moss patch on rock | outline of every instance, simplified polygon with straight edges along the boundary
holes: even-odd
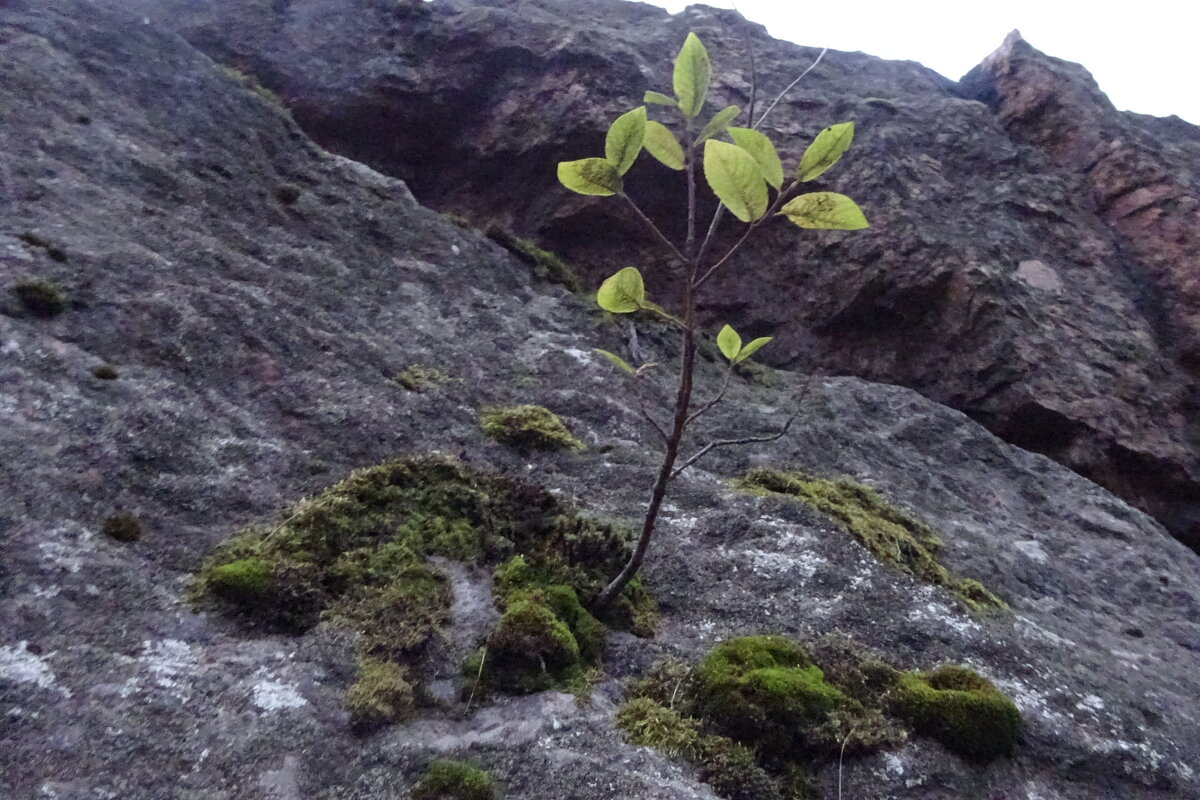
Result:
[[[440,369],[421,364],[411,364],[393,377],[393,381],[408,391],[420,393],[444,384],[450,380],[449,376]]]
[[[487,772],[465,762],[453,760],[439,760],[432,763],[410,793],[412,800],[498,800],[500,793],[496,783]]]
[[[562,450],[581,451],[586,448],[582,441],[575,437],[555,414],[542,406],[534,405],[520,405],[508,407],[492,407],[485,409],[480,416],[480,424],[485,435],[498,441],[523,450]]]
[[[694,666],[680,661],[659,662],[644,678],[631,682],[628,699],[615,718],[630,743],[652,746],[695,763],[717,794],[734,800],[818,797],[811,779],[812,768],[841,756],[850,757],[900,744],[908,738],[907,721],[921,734],[956,742],[951,749],[972,759],[985,759],[1010,751],[1020,724],[1014,707],[985,680],[962,667],[942,667],[929,673],[903,673],[836,633],[816,641],[811,651],[782,636],[737,637],[717,645]]]
[[[487,227],[484,234],[531,267],[534,277],[540,280],[556,283],[563,286],[572,292],[581,292],[584,288],[583,283],[573,268],[554,253],[541,248],[532,240],[515,236],[510,232],[494,224]]]
[[[422,702],[420,667],[432,643],[449,621],[452,592],[447,578],[428,560],[432,555],[481,566],[504,563],[497,580],[498,602],[504,612],[494,637],[497,666],[534,650],[536,671],[528,658],[505,674],[521,676],[513,687],[522,692],[576,678],[585,667],[598,661],[605,629],[585,608],[629,554],[629,532],[620,527],[584,517],[544,489],[496,475],[475,471],[450,458],[405,458],[358,470],[313,498],[299,501],[276,527],[250,526],[220,545],[202,567],[195,586],[197,599],[229,612],[249,627],[300,633],[322,620],[358,633],[361,675],[347,702],[353,714],[368,726],[403,713],[403,684],[411,685],[412,702]],[[629,619],[652,619],[653,602],[641,587],[625,595],[606,622],[632,628]],[[392,664],[403,670],[388,672],[381,664]]]
[[[906,673],[901,677],[895,703],[896,712],[910,722],[919,733],[936,739],[953,752],[968,758],[984,761],[1011,754],[1020,735],[1021,719],[1019,711],[1010,699],[998,691],[992,683],[967,667],[948,665],[926,672]]]
[[[29,313],[38,317],[49,318],[59,315],[67,309],[68,303],[64,294],[54,283],[46,280],[25,280],[14,285],[12,290],[20,303]]]
[[[361,730],[371,730],[403,718],[413,709],[415,700],[413,687],[406,669],[401,665],[393,662],[370,658],[364,658],[359,662],[355,681],[346,692],[345,705],[351,716],[352,725]]]
[[[142,529],[140,522],[132,514],[121,512],[105,519],[100,530],[103,534],[117,541],[125,543],[137,541],[141,537]]]
[[[781,494],[800,501],[840,523],[861,544],[878,559],[916,578],[942,587],[952,592],[972,611],[1005,610],[1006,604],[977,581],[954,576],[936,559],[941,542],[931,527],[891,505],[873,489],[845,478],[820,478],[801,472],[758,468],[750,471],[736,483],[737,488],[755,493]]]

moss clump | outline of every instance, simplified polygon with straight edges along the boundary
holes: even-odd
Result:
[[[28,280],[17,283],[12,290],[18,300],[26,310],[35,316],[46,318],[50,318],[62,313],[67,309],[68,305],[66,298],[61,290],[53,282],[42,280]]]
[[[105,535],[117,541],[128,543],[140,539],[141,533],[141,525],[135,517],[128,513],[122,512],[109,517],[102,523],[101,532]]]
[[[216,596],[236,604],[247,606],[269,598],[274,586],[272,564],[264,558],[249,557],[212,566],[206,576],[208,589]]]
[[[828,682],[804,649],[794,642],[779,636],[755,636],[728,640],[714,648],[696,668],[695,705],[697,713],[733,739],[758,748],[768,757],[786,760],[789,753],[801,752],[836,751],[845,736],[856,727],[852,723],[866,712],[861,705]],[[864,742],[855,742],[856,749],[863,749]]]
[[[288,206],[295,204],[302,195],[302,190],[294,184],[289,183],[285,183],[276,187],[274,194],[277,200],[283,205]]]
[[[583,283],[572,267],[555,254],[539,247],[532,240],[519,237],[495,225],[489,225],[485,232],[487,236],[523,261],[531,267],[534,275],[537,279],[560,284],[572,292],[577,293],[583,291]]]
[[[452,760],[440,760],[431,764],[421,779],[411,791],[411,800],[496,800],[499,796],[499,791],[494,781],[487,772],[464,762]]]
[[[419,364],[412,364],[393,376],[393,381],[408,391],[418,393],[438,386],[447,382],[451,379],[440,369]]]
[[[495,637],[497,653],[519,653],[540,642],[538,674],[549,674],[555,681],[578,677],[600,656],[604,627],[585,610],[585,604],[630,552],[627,530],[578,516],[577,512],[540,487],[470,470],[454,459],[414,458],[391,461],[358,471],[313,498],[298,503],[275,528],[248,527],[217,548],[204,565],[195,585],[197,600],[212,602],[252,626],[287,632],[303,632],[321,619],[359,633],[359,658],[401,666],[416,699],[421,700],[420,667],[429,647],[449,621],[452,593],[447,579],[427,559],[437,555],[475,565],[490,565],[508,559],[499,603],[506,615]]]
[[[526,450],[566,450],[579,451],[585,449],[585,445],[571,433],[555,414],[542,406],[532,405],[521,405],[510,407],[496,407],[485,409],[480,416],[481,426],[485,435],[506,444]]]
[[[119,379],[119,372],[111,365],[105,364],[94,367],[91,371],[91,374],[98,379],[108,381]]]
[[[1010,755],[1020,735],[1021,719],[1019,711],[1011,700],[997,690],[993,684],[969,668],[949,665],[924,673],[906,673],[901,677],[895,705],[897,713],[909,721],[918,732],[936,739],[953,752],[975,760],[989,761],[999,756]]]
[[[928,526],[889,504],[873,489],[845,478],[829,479],[815,477],[804,473],[759,468],[750,471],[737,483],[738,487],[752,492],[783,494],[801,501],[842,524],[855,538],[877,558],[912,576],[945,588],[956,594],[965,605],[976,611],[1006,609],[1006,604],[976,581],[959,578],[950,574],[936,558],[940,542],[935,532]]]
[[[733,800],[820,797],[811,779],[811,767],[841,755],[849,757],[902,743],[908,737],[902,722],[911,722],[918,732],[940,739],[955,752],[980,760],[1011,751],[1019,729],[1019,716],[1013,704],[985,680],[967,668],[946,666],[928,673],[901,673],[838,633],[818,639],[811,652],[779,635],[735,638],[717,645],[693,668],[680,661],[661,661],[643,678],[630,684],[630,699],[618,711],[617,722],[631,743],[655,747],[698,764],[703,779],[719,794]]]
[[[723,736],[704,732],[702,724],[646,697],[637,697],[623,704],[616,713],[616,723],[631,744],[653,747],[671,756],[683,758],[697,765],[701,779],[723,796],[743,800],[790,800],[798,795],[784,793],[782,785],[758,764],[753,751]]]
[[[68,261],[68,256],[65,250],[40,236],[32,232],[21,233],[18,238],[30,247],[41,249],[53,260],[60,263]]]
[[[472,690],[526,693],[553,688],[575,690],[586,681],[587,670],[599,664],[603,651],[605,628],[582,604],[575,588],[571,584],[553,581],[566,579],[566,571],[558,564],[536,568],[520,555],[497,567],[494,579],[497,601],[503,613],[484,648],[467,660],[462,670]]]
[[[351,722],[358,729],[371,730],[400,719],[409,713],[414,705],[414,689],[403,666],[392,662],[369,658],[359,660],[355,682],[346,692],[345,705],[351,716]]]
[[[246,88],[258,95],[269,107],[286,118],[291,119],[292,115],[290,110],[275,92],[262,85],[255,76],[247,72],[231,67],[222,67],[226,74]]]

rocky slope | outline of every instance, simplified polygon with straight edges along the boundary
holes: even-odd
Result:
[[[761,238],[701,299],[711,320],[735,318],[756,335],[776,335],[775,364],[905,385],[968,414],[1011,443],[1051,456],[1152,514],[1192,547],[1200,545],[1200,444],[1196,430],[1197,199],[1198,129],[1178,120],[1157,120],[1116,112],[1084,71],[1013,41],[959,86],[914,63],[888,62],[861,54],[833,52],[778,108],[765,127],[793,159],[822,126],[852,118],[857,124],[855,154],[825,185],[856,197],[874,223],[868,234],[797,237],[784,227]],[[657,8],[613,0],[439,0],[433,4],[320,0],[299,5],[258,0],[124,0],[122,4],[181,34],[217,60],[249,70],[284,98],[303,128],[325,147],[407,181],[421,203],[534,235],[602,279],[620,264],[654,265],[654,246],[622,206],[567,195],[554,181],[554,162],[593,153],[614,116],[638,103],[645,89],[670,86],[670,58],[689,29],[703,36],[718,68],[713,102],[747,105],[757,65],[758,108],[811,63],[819,51],[776,41],[732,13],[695,6],[673,19]],[[675,221],[681,182],[655,163],[643,163],[632,174],[633,193],[668,227]]]
[[[897,750],[846,761],[844,796],[911,798],[1182,798],[1200,794],[1194,713],[1200,702],[1200,560],[1149,517],[1053,461],[1006,444],[967,417],[907,389],[850,378],[822,378],[803,394],[800,375],[767,372],[767,383],[738,379],[729,408],[697,435],[763,433],[801,402],[794,433],[769,446],[720,453],[677,485],[647,576],[664,615],[654,640],[612,634],[600,683],[588,704],[556,692],[493,700],[466,713],[461,704],[365,737],[351,732],[342,700],[353,669],[352,636],[323,625],[302,636],[249,635],[221,615],[196,612],[185,598],[189,577],[216,542],[360,467],[400,453],[444,452],[546,485],[600,516],[636,519],[655,463],[633,396],[589,347],[622,348],[626,334],[561,288],[533,281],[528,266],[474,231],[417,204],[403,182],[321,150],[279,109],[181,38],[103,3],[14,0],[0,8],[0,796],[16,798],[402,798],[433,755],[461,752],[490,769],[512,798],[713,798],[690,766],[624,742],[611,718],[625,684],[662,653],[694,658],[728,635],[781,632],[804,641],[838,629],[906,668],[969,662],[1017,701],[1026,725],[1014,756],[981,768],[915,736]],[[752,464],[790,465],[861,479],[938,530],[950,569],[984,582],[1011,606],[1011,614],[971,617],[946,593],[880,564],[828,519],[798,504],[732,492],[726,481]],[[560,413],[588,450],[529,458],[481,437],[477,411],[492,403],[538,402]],[[1063,269],[1062,303],[1076,303],[1078,342],[1096,343],[1085,317],[1110,302],[1112,342],[1144,334],[1145,354],[1159,353],[1116,272],[1092,269],[1096,294],[1084,305]],[[1048,332],[1032,285],[1021,295],[1038,321],[1005,322],[1045,343],[1046,387],[1085,381],[1092,364]],[[693,23],[720,48],[722,17],[693,11],[690,23],[630,7],[666,39]],[[60,286],[66,308],[49,317],[9,290],[34,278]],[[453,380],[428,392],[406,392],[391,376],[413,363],[441,367]],[[999,136],[982,106],[945,96],[938,112]],[[886,145],[865,135],[858,164],[841,179],[861,192]],[[451,573],[462,635],[483,576]],[[1121,373],[1134,384],[1160,364],[1149,390],[1169,398],[1174,372],[1151,357]],[[104,520],[123,511],[141,521],[141,539],[125,543],[100,533]],[[980,230],[920,227],[965,248],[1003,247]],[[899,86],[937,93],[945,87],[915,66],[897,66]],[[531,180],[533,161],[551,161],[562,127],[511,180]],[[651,327],[641,332],[649,354],[669,359],[673,346]],[[830,257],[880,245],[830,238],[819,245]],[[353,41],[311,40],[311,52],[351,54]],[[836,796],[837,765],[828,763],[817,775],[827,796]],[[1115,393],[1129,427],[1153,421]],[[458,20],[464,31],[501,13],[484,8]],[[292,7],[294,19],[322,20],[320,4]],[[570,226],[597,212],[581,206],[558,222]],[[1034,152],[1009,144],[1006,159],[1036,159]],[[1047,237],[1052,226],[1033,214],[1028,230]],[[837,56],[861,66],[867,86],[873,59]],[[893,229],[916,213],[895,205]],[[1015,277],[989,277],[1017,297]],[[596,14],[609,6],[580,4],[579,19]],[[575,64],[600,85],[597,64]],[[913,169],[940,169],[910,153]],[[1111,244],[1107,228],[1080,228]],[[117,379],[92,374],[107,363]]]

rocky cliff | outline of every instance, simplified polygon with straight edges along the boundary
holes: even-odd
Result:
[[[830,53],[775,111],[766,128],[792,158],[823,126],[848,119],[857,123],[856,158],[825,185],[858,198],[875,223],[869,235],[795,238],[789,230],[759,240],[701,300],[712,321],[734,316],[757,335],[776,335],[775,364],[904,385],[968,414],[1004,439],[1066,464],[1150,513],[1193,547],[1200,543],[1200,474],[1196,372],[1198,136],[1194,125],[1116,112],[1083,69],[1043,55],[1015,37],[959,86],[914,63],[889,62],[856,53]],[[127,1],[222,62],[243,67],[284,98],[303,128],[321,145],[406,181],[422,203],[485,223],[493,220],[570,257],[598,281],[614,263],[646,264],[654,245],[622,208],[569,195],[554,182],[554,162],[595,151],[612,116],[639,103],[646,86],[669,86],[670,56],[688,29],[708,42],[718,68],[713,103],[748,105],[753,88],[762,106],[815,59],[819,50],[776,41],[735,14],[698,6],[673,19],[657,9],[608,0],[495,2],[363,3],[348,13],[340,0],[294,4],[242,0],[166,2]],[[638,199],[668,226],[681,192],[679,177],[651,162],[632,173]]]
[[[636,521],[656,462],[634,395],[589,348],[623,349],[628,332],[481,234],[429,207],[535,234],[593,276],[645,251],[624,216],[556,194],[551,164],[590,153],[605,121],[663,78],[672,50],[688,28],[703,35],[718,62],[720,100],[746,100],[745,47],[754,47],[763,91],[789,80],[816,52],[773,41],[728,14],[696,7],[676,17],[629,3],[301,3],[8,1],[0,9],[0,793],[7,798],[403,798],[435,756],[462,756],[489,770],[510,798],[715,798],[689,762],[627,742],[613,718],[630,682],[666,655],[692,662],[728,636],[777,633],[807,644],[836,631],[903,670],[967,663],[1015,701],[1024,723],[1013,753],[983,766],[920,734],[843,763],[843,798],[1182,798],[1200,795],[1194,716],[1200,704],[1200,559],[1156,521],[1079,473],[1097,478],[1187,536],[1196,476],[1187,331],[1188,183],[1192,128],[1113,113],[1076,71],[1013,42],[958,87],[917,66],[833,52],[772,121],[786,149],[833,120],[856,118],[862,136],[832,184],[860,198],[875,226],[863,236],[771,234],[707,300],[706,311],[783,340],[781,370],[737,377],[729,404],[695,435],[760,435],[800,408],[793,432],[773,444],[718,452],[676,485],[645,576],[662,614],[653,638],[611,632],[586,700],[556,691],[464,701],[452,692],[401,722],[367,733],[353,729],[346,705],[358,633],[325,621],[297,635],[257,629],[196,601],[193,579],[213,547],[247,524],[274,525],[288,505],[388,457],[443,453],[474,469],[540,485],[594,517]],[[802,503],[735,490],[728,481],[755,465],[852,478],[937,532],[946,569],[987,585],[1008,610],[974,613],[953,594],[870,555],[835,517]],[[484,407],[535,402],[557,412],[587,449],[531,454],[485,438],[478,421]],[[444,650],[471,650],[492,619],[488,569],[433,561],[454,598]],[[657,214],[669,207],[670,178],[642,163],[631,179]],[[1058,104],[1087,101],[1098,124],[1050,135],[1048,119],[1081,122]],[[433,686],[462,680],[438,647],[422,665]],[[669,361],[675,343],[651,325],[640,332],[648,356]],[[813,762],[819,794],[839,796],[837,760]],[[1161,170],[1138,177],[1111,137]],[[1097,174],[1129,169],[1126,192]],[[417,366],[447,380],[413,388]],[[706,359],[700,379],[710,386],[719,368]],[[293,115],[245,76],[272,87]]]

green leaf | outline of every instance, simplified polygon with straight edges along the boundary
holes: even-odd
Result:
[[[628,267],[619,271],[604,281],[597,293],[597,302],[602,309],[614,313],[629,313],[639,310],[645,301],[645,292],[643,279],[639,271],[633,267]]]
[[[733,362],[736,364],[743,362],[764,345],[771,341],[773,337],[761,337],[753,340],[744,346],[739,352]]]
[[[594,348],[593,351],[604,357],[614,365],[620,369],[632,375],[636,374],[636,370],[623,359],[617,355],[608,351],[602,349]]]
[[[813,180],[835,164],[851,144],[854,131],[854,122],[846,122],[828,127],[821,132],[803,154],[797,170],[797,178],[802,181]]]
[[[666,126],[656,121],[648,121],[646,124],[644,142],[645,149],[655,158],[669,168],[681,171],[684,167],[684,153],[681,146],[676,138]]]
[[[699,115],[705,103],[711,78],[711,64],[706,49],[694,33],[689,33],[675,61],[673,76],[673,85],[678,105],[685,117],[693,118]]]
[[[623,175],[632,167],[643,146],[647,115],[645,106],[639,107],[618,117],[612,124],[607,132],[605,146],[606,160],[616,168],[618,174]]]
[[[653,91],[647,91],[644,95],[643,103],[671,106],[677,108],[678,104],[676,100],[664,94]]]
[[[843,195],[829,192],[816,192],[798,196],[785,204],[779,213],[802,228],[853,230],[866,228],[869,224],[861,210],[853,200]]]
[[[589,158],[570,162],[559,162],[558,167],[558,178],[565,187],[580,194],[599,196],[610,196],[622,191],[623,182],[616,168],[605,159],[599,158]]]
[[[758,163],[762,170],[764,178],[777,191],[781,189],[784,178],[784,171],[782,163],[774,144],[766,135],[754,129],[739,127],[729,127],[728,132],[736,144],[751,155]]]
[[[717,344],[721,352],[729,360],[733,362],[741,349],[741,337],[730,325],[726,324],[721,330],[717,337]]]
[[[744,222],[751,222],[763,217],[768,207],[768,193],[760,166],[749,153],[736,145],[713,139],[705,141],[704,166],[705,177],[712,190],[737,218]]]
[[[724,109],[716,113],[713,117],[701,130],[693,146],[697,146],[712,137],[719,135],[740,112],[739,106],[729,106]]]

